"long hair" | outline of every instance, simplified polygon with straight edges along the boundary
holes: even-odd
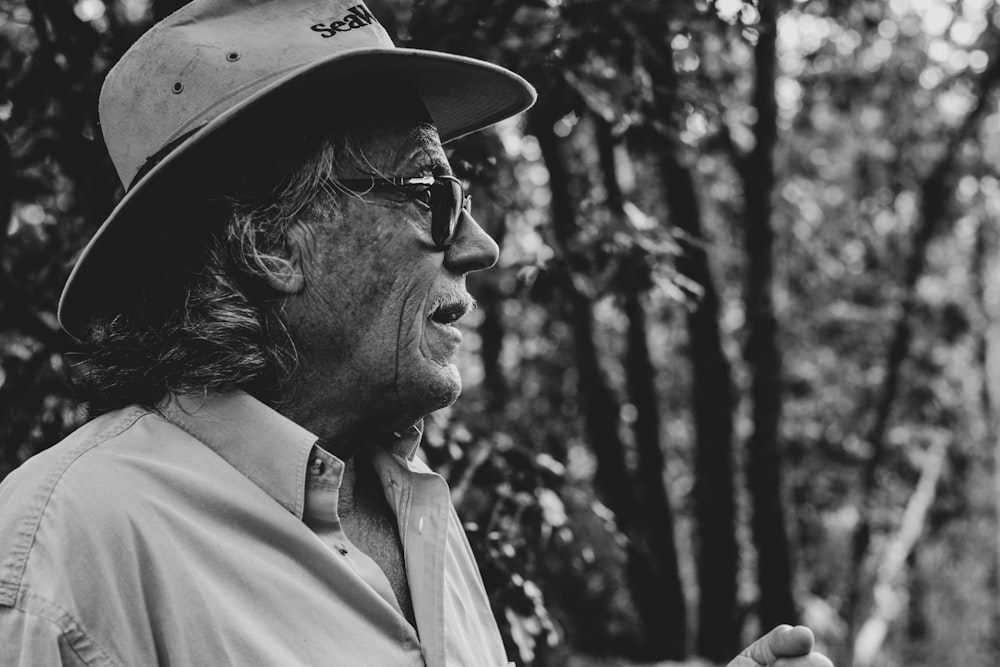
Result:
[[[273,406],[288,395],[298,360],[292,335],[285,326],[281,310],[284,296],[268,288],[262,277],[272,270],[277,256],[285,249],[292,224],[299,219],[328,221],[340,217],[343,196],[361,196],[336,185],[337,173],[376,171],[364,153],[386,122],[426,122],[430,118],[415,96],[399,88],[367,92],[367,104],[335,119],[320,105],[296,108],[296,123],[267,122],[268,131],[257,135],[238,163],[239,178],[215,196],[179,197],[176,203],[167,202],[151,228],[161,230],[159,238],[145,243],[155,245],[155,256],[135,247],[127,279],[115,285],[105,297],[106,307],[91,319],[89,335],[92,350],[74,368],[73,381],[92,416],[133,404],[154,409],[168,394],[242,389]],[[277,112],[288,118],[290,103]],[[177,221],[183,221],[183,234],[177,231]]]
[[[223,391],[240,388],[273,405],[297,364],[295,347],[280,314],[280,296],[267,288],[261,277],[272,269],[276,256],[285,246],[291,223],[303,217],[338,216],[341,193],[327,184],[335,177],[336,157],[350,141],[345,134],[333,138],[316,123],[303,123],[297,128],[272,133],[259,143],[225,193],[179,202],[166,202],[151,227],[162,231],[144,247],[136,247],[125,279],[103,298],[107,306],[91,319],[89,333],[91,348],[82,362],[74,365],[73,383],[92,416],[133,404],[154,408],[168,393]]]

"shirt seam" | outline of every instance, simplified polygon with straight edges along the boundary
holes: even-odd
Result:
[[[300,448],[298,463],[296,467],[295,503],[294,514],[300,521],[304,521],[307,473],[307,467],[313,451],[316,446],[315,442],[308,448]]]
[[[412,481],[408,479],[406,484],[398,484],[399,488],[399,493],[397,505],[397,526],[399,526],[401,533],[400,538],[401,544],[405,545],[407,537],[409,533],[409,523],[412,510]],[[402,517],[402,522],[398,519]]]
[[[128,411],[106,428],[63,455],[58,465],[46,476],[39,492],[39,497],[22,521],[22,527],[18,532],[14,543],[3,567],[3,578],[0,582],[0,605],[11,607],[15,604],[18,591],[22,590],[22,582],[42,519],[61,479],[77,460],[98,446],[122,434],[149,412],[145,408],[137,407]]]
[[[36,617],[54,625],[65,639],[68,646],[80,661],[86,665],[103,664],[114,666],[118,664],[92,636],[81,622],[75,618],[71,612],[51,600],[35,594],[27,590],[22,590],[16,601],[10,608],[26,615]],[[88,644],[93,648],[97,661],[89,660],[82,655],[79,649],[80,644]],[[29,600],[39,605],[37,610],[27,609],[26,604]],[[77,639],[72,638],[70,634],[78,634]]]
[[[434,544],[434,569],[435,575],[442,577],[435,589],[435,610],[438,617],[436,627],[440,629],[440,647],[442,664],[447,664],[447,649],[444,610],[444,584],[445,556],[448,544],[448,534],[450,527],[448,520],[450,503],[442,503],[438,510],[437,520],[443,528],[443,536]],[[450,498],[446,482],[440,478],[440,485],[444,487],[444,496]]]

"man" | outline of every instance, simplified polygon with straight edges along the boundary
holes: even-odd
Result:
[[[12,474],[0,488],[0,663],[15,665],[503,665],[508,663],[479,575],[444,481],[415,457],[422,417],[456,400],[461,383],[453,360],[461,337],[454,324],[471,306],[464,276],[495,264],[499,250],[471,216],[463,185],[452,176],[441,142],[479,129],[530,106],[535,92],[518,76],[486,63],[444,54],[396,49],[369,10],[354,0],[195,0],[142,37],[108,76],[101,98],[102,132],[128,193],[84,251],[64,291],[59,320],[69,332],[94,344],[82,374],[92,409],[101,415]],[[734,665],[823,666],[807,629],[785,627],[756,642]]]

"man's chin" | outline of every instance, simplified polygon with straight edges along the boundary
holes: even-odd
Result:
[[[432,393],[440,396],[440,404],[434,410],[440,409],[448,406],[454,403],[460,396],[462,389],[462,383],[460,374],[457,365],[453,362],[451,362],[439,367],[439,376],[436,380],[435,385],[436,391],[432,391]]]
[[[462,389],[461,378],[457,367],[454,362],[442,363],[428,360],[417,377],[405,378],[398,387],[401,401],[421,417],[452,404],[458,399]]]

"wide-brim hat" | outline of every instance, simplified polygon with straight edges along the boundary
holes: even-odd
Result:
[[[74,337],[85,338],[90,318],[99,310],[109,287],[131,279],[124,267],[136,265],[134,255],[156,253],[155,243],[143,245],[143,238],[172,233],[168,230],[146,228],[163,223],[154,212],[168,201],[185,196],[185,185],[194,185],[192,173],[202,186],[214,155],[252,117],[282,99],[307,99],[313,91],[329,100],[336,85],[343,84],[344,105],[357,104],[354,93],[382,80],[403,85],[417,95],[445,143],[526,110],[535,100],[535,91],[525,80],[507,69],[476,59],[426,50],[397,48],[373,14],[356,0],[195,0],[146,31],[110,71],[101,91],[99,112],[103,137],[126,194],[82,251],[64,287],[57,313],[61,326]]]

